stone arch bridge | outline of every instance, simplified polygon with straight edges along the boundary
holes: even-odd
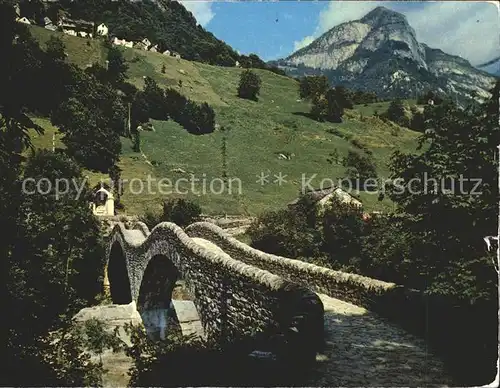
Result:
[[[446,385],[450,381],[441,362],[429,353],[424,343],[387,320],[397,321],[408,312],[398,309],[407,301],[405,292],[395,284],[332,270],[300,261],[268,254],[252,248],[231,237],[216,225],[205,222],[194,223],[184,230],[172,223],[161,223],[151,230],[140,221],[128,225],[117,223],[110,234],[105,278],[114,304],[135,304],[144,321],[151,320],[162,336],[162,330],[173,328],[195,333],[219,344],[242,344],[247,351],[266,350],[278,356],[314,360],[322,378],[312,385],[357,385]],[[179,301],[171,296],[182,281],[186,301]],[[155,314],[161,318],[151,319]],[[163,322],[176,322],[171,325]]]

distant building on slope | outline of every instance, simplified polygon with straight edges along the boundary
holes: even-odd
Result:
[[[97,31],[97,35],[102,36],[107,36],[109,31],[108,27],[103,23],[101,23],[97,28],[96,33]]]
[[[68,35],[77,36],[87,37],[92,37],[94,30],[94,23],[83,20],[74,20],[67,18],[61,18],[58,23],[58,28]]]
[[[126,41],[125,39],[120,39],[116,37],[114,37],[112,43],[115,45],[122,46],[126,47],[131,48],[134,46],[134,42],[130,41]]]
[[[16,21],[21,23],[31,25],[32,23],[25,17],[19,17],[15,19],[17,20]]]
[[[45,29],[47,29],[51,31],[55,31],[57,30],[57,26],[53,24],[52,20],[50,18],[46,17],[44,17],[43,21],[43,25]]]
[[[304,195],[315,203],[319,210],[324,210],[327,206],[331,205],[333,199],[335,198],[339,200],[343,203],[349,204],[357,208],[362,208],[362,202],[357,199],[349,193],[341,188],[336,186],[332,186],[327,188],[321,189],[311,190],[307,191]],[[288,207],[294,207],[298,205],[300,198],[298,198],[288,204]]]
[[[141,49],[141,50],[145,50],[147,51],[151,45],[151,43],[147,37],[141,41],[134,44],[134,48]]]

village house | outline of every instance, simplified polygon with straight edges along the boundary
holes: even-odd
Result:
[[[101,186],[96,192],[95,190],[90,206],[94,215],[99,216],[113,216],[115,212],[114,207],[114,197],[112,193]]]
[[[167,50],[165,51],[161,54],[168,56],[172,55],[171,54],[170,50]]]
[[[43,22],[44,28],[49,30],[52,31],[56,31],[57,27],[58,26],[54,25],[51,19],[47,17],[44,17]]]
[[[239,69],[240,65],[239,61],[236,61],[235,63],[235,67],[238,67]]]
[[[82,37],[87,37],[91,38],[93,37],[92,33],[88,33],[83,31],[79,31],[81,32],[77,32],[77,36]]]
[[[151,45],[151,43],[148,38],[144,38],[143,40],[134,44],[134,48],[141,49],[141,50],[145,50],[147,51]]]
[[[148,50],[155,53],[159,52],[158,51],[158,45],[155,45]]]
[[[122,46],[130,48],[132,48],[134,44],[135,43],[131,41],[127,41],[124,39],[119,39],[116,37],[115,36],[112,42],[115,45]]]
[[[16,17],[16,21],[21,23],[30,25],[31,24],[30,20],[29,20],[25,17],[18,17],[17,19]]]
[[[97,31],[97,35],[102,36],[107,36],[109,31],[108,27],[103,23],[101,23],[97,28],[96,33]]]
[[[323,212],[326,207],[331,205],[334,198],[338,200],[343,203],[349,204],[357,208],[361,209],[363,206],[361,202],[353,196],[346,191],[339,187],[333,186],[328,188],[312,190],[307,191],[304,195],[315,203],[319,212]],[[288,204],[288,207],[295,207],[299,202],[300,198],[298,198]]]
[[[172,56],[178,59],[182,58],[181,57],[179,53],[173,52],[172,51]]]
[[[82,20],[74,20],[66,18],[61,18],[58,23],[58,28],[67,34],[73,36],[92,37],[94,29],[94,23]]]

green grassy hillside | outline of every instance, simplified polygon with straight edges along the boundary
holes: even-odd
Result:
[[[199,202],[206,213],[250,214],[254,215],[266,210],[282,207],[295,198],[300,190],[302,176],[310,177],[317,174],[311,184],[318,186],[323,178],[336,179],[343,177],[344,166],[328,163],[329,155],[336,149],[340,156],[346,155],[349,149],[356,149],[351,140],[356,139],[371,150],[380,176],[388,177],[387,162],[393,150],[415,150],[417,133],[407,129],[387,124],[372,115],[376,109],[380,113],[387,108],[387,102],[358,106],[346,112],[343,124],[319,123],[307,117],[310,107],[308,103],[298,100],[298,81],[263,70],[255,70],[263,80],[258,102],[240,99],[235,95],[241,69],[219,67],[167,57],[159,54],[124,48],[124,54],[129,66],[129,80],[140,87],[145,76],[152,76],[162,87],[172,87],[193,100],[208,102],[215,110],[217,123],[226,128],[227,166],[228,176],[241,180],[242,193],[222,194],[187,194]],[[222,146],[224,134],[220,131],[200,136],[190,134],[173,121],[161,122],[153,121],[156,132],[143,132],[141,136],[143,155],[133,152],[129,139],[124,138],[121,165],[125,179],[138,178],[145,181],[148,173],[159,179],[196,178],[209,180],[222,177]],[[94,59],[101,61],[104,56],[102,47],[93,41],[89,47],[84,38],[64,37],[70,60],[83,65]],[[157,194],[134,195],[129,192],[122,198],[128,213],[139,213],[148,208],[158,207],[165,195]],[[384,209],[392,206],[388,200],[377,202],[377,195],[361,193],[360,196],[367,210]],[[270,175],[271,183],[263,185],[256,182],[258,175],[262,172]],[[286,174],[286,182],[280,186],[272,183],[274,174]],[[33,31],[39,39],[47,39],[47,33],[34,27]],[[279,154],[290,155],[288,160],[280,159]],[[191,187],[191,183],[182,183],[180,187]],[[233,181],[233,190],[238,191],[237,183]],[[165,64],[165,73],[160,72]],[[201,183],[195,186],[202,189]]]

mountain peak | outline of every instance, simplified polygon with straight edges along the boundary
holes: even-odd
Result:
[[[374,26],[379,26],[384,24],[403,23],[408,23],[405,15],[389,9],[383,6],[378,6],[364,16],[360,21],[367,24]]]

